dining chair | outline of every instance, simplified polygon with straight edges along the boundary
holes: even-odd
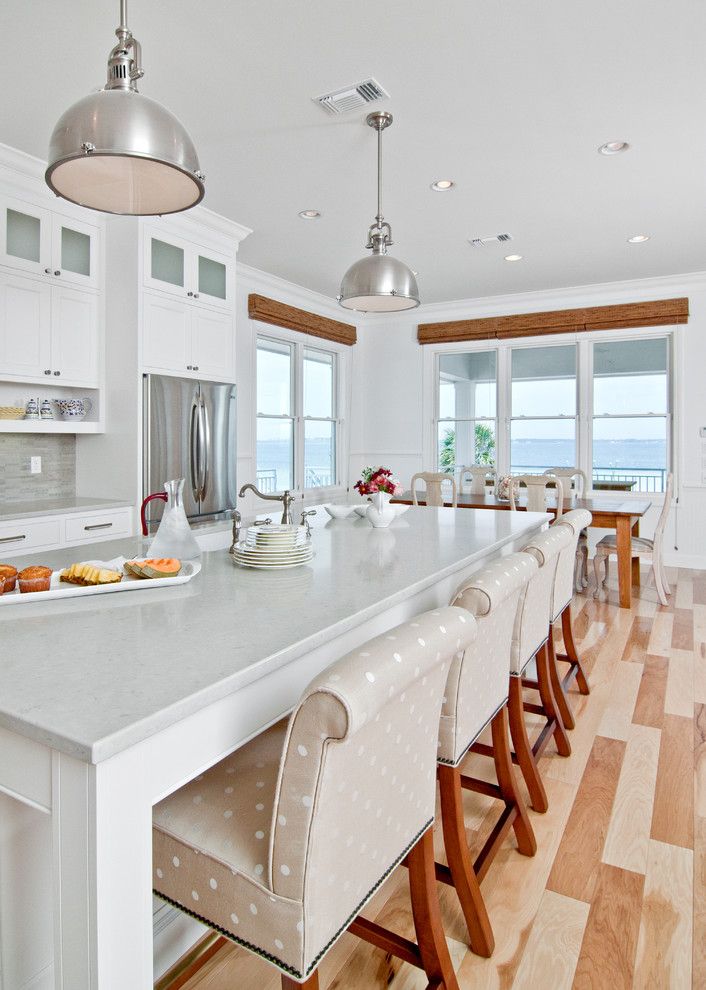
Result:
[[[440,507],[444,506],[444,499],[442,489],[444,483],[450,484],[452,489],[452,507],[457,508],[458,503],[456,482],[453,476],[442,472],[420,472],[413,475],[410,485],[412,493],[413,506],[418,506],[416,487],[417,481],[422,481],[426,488],[425,502],[427,506]]]
[[[563,511],[564,487],[562,480],[557,477],[550,478],[546,475],[534,475],[526,474],[513,477],[513,481],[526,486],[528,495],[527,506],[528,511],[547,512],[547,487],[555,488],[557,505],[556,520],[560,517]],[[516,510],[516,498],[514,485],[510,485],[510,506],[512,510]]]
[[[554,693],[549,665],[550,661],[548,646],[553,589],[560,552],[571,542],[570,527],[554,525],[533,539],[522,551],[534,557],[538,565],[538,572],[529,579],[525,595],[521,600],[513,633],[508,709],[510,718],[510,729],[517,760],[528,788],[532,806],[536,811],[545,812],[548,807],[548,800],[536,763],[552,737],[561,756],[570,756],[571,748]],[[523,712],[539,715],[543,721],[542,728],[534,743],[530,744]],[[523,686],[539,691],[539,704],[524,702]]]
[[[495,479],[495,469],[487,466],[469,465],[461,468],[459,479],[460,492],[464,493],[464,481],[466,475],[470,475],[471,481],[470,494],[485,494],[486,490],[486,478]]]
[[[500,557],[466,580],[451,600],[475,615],[478,635],[452,662],[445,691],[439,731],[438,770],[442,829],[448,866],[436,863],[436,878],[455,887],[467,925],[472,951],[483,956],[490,956],[494,947],[494,937],[479,885],[504,842],[509,829],[513,827],[519,851],[531,857],[536,853],[536,841],[523,797],[518,789],[513,770],[509,737],[508,702],[508,678],[513,631],[520,601],[525,593],[529,579],[538,571],[538,564],[529,554],[517,553]],[[504,807],[481,851],[472,861],[466,834],[462,792],[465,788],[500,800]],[[469,752],[482,752],[494,759],[497,784],[471,776],[461,768]],[[475,748],[478,738],[488,725],[493,738],[491,750]]]
[[[669,604],[668,597],[671,593],[663,565],[663,544],[664,532],[671,505],[673,486],[673,474],[669,472],[666,479],[663,505],[655,528],[654,539],[631,537],[631,556],[651,560],[655,586],[661,604],[665,606]],[[617,535],[609,534],[598,542],[594,557],[594,567],[596,582],[595,598],[599,596],[607,581],[609,556],[612,554],[617,556]],[[605,566],[602,580],[600,574],[601,564]]]
[[[458,651],[465,651],[476,635],[476,619],[462,608],[448,607],[426,612],[352,651],[313,680],[290,715],[157,804],[153,813],[153,884],[155,894],[271,963],[281,972],[282,987],[317,989],[319,962],[347,930],[423,969],[431,987],[459,990],[442,928],[435,876],[432,828],[435,814],[436,760],[440,712],[450,664]],[[358,915],[362,908],[399,863],[408,866],[412,912],[417,938],[413,943]]]
[[[588,488],[587,476],[583,470],[577,467],[554,467],[546,470],[543,474],[559,477],[569,485],[568,491],[574,493],[579,498],[583,498]],[[574,581],[576,590],[580,592],[588,586],[588,533],[584,529],[579,536],[576,552],[575,575]]]

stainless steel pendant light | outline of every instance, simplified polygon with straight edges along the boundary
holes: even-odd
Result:
[[[107,81],[104,88],[85,97],[71,106],[60,118],[51,137],[46,182],[57,195],[85,207],[110,213],[129,215],[160,215],[184,211],[198,204],[204,196],[204,179],[193,142],[180,121],[160,104],[138,92],[136,83],[144,74],[141,65],[141,46],[127,27],[127,0],[120,0],[120,24],[115,33],[119,41],[109,55]]]
[[[420,304],[418,288],[414,274],[405,264],[387,254],[387,248],[393,244],[391,227],[384,219],[382,212],[382,131],[392,124],[392,115],[385,111],[376,111],[367,116],[366,123],[377,131],[378,153],[378,204],[375,222],[369,227],[367,247],[373,254],[354,263],[344,275],[338,299],[340,305],[348,309],[365,312],[392,312],[415,308]]]

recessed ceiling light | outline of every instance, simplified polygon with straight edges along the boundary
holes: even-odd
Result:
[[[321,214],[318,210],[304,210],[299,212],[299,217],[306,219],[315,219],[320,218]]]
[[[447,191],[454,187],[455,184],[453,180],[447,179],[439,179],[431,183],[431,189],[434,191],[438,191],[442,192]]]
[[[630,147],[629,143],[624,141],[613,141],[602,144],[597,151],[603,155],[610,156],[618,154],[627,151]]]
[[[634,243],[632,244],[640,243],[644,243],[650,239],[650,235],[642,234],[638,234],[632,236],[627,239],[629,243]]]
[[[516,262],[522,260],[523,256],[518,254],[513,254],[505,256],[504,260],[508,262]]]

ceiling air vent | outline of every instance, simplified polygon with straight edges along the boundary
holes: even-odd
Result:
[[[313,98],[314,102],[319,104],[328,114],[336,115],[352,111],[383,98],[389,98],[389,94],[385,90],[375,79],[370,78],[356,84]]]
[[[499,234],[481,237],[469,238],[469,243],[476,248],[480,248],[499,243],[505,243],[512,240],[512,235],[508,233],[503,233]]]

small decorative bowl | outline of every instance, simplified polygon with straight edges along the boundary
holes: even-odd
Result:
[[[323,507],[330,517],[334,519],[343,519],[348,518],[354,514],[359,509],[359,505],[349,504],[330,504],[326,503]],[[367,509],[367,505],[363,508]]]

